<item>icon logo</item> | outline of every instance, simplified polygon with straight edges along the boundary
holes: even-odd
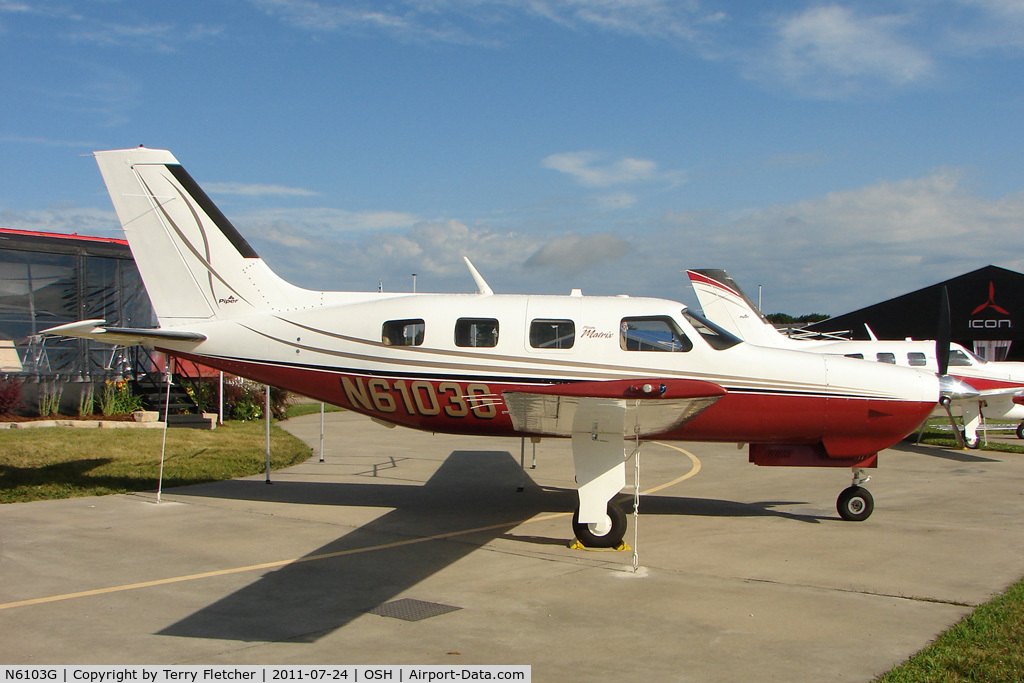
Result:
[[[1013,328],[1012,320],[1008,319],[984,318],[986,319],[973,319],[974,316],[986,311],[992,311],[1003,316],[1010,316],[1010,312],[998,305],[995,301],[995,293],[994,282],[990,281],[988,299],[983,303],[975,308],[970,315],[971,319],[968,324],[971,329],[986,329]]]

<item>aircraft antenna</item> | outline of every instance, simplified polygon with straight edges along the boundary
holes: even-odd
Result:
[[[493,291],[476,268],[473,265],[467,257],[463,256],[463,259],[469,270],[477,286],[479,294],[486,295],[493,295]]]

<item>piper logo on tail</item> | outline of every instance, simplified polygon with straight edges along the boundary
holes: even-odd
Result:
[[[236,303],[240,300],[232,295],[230,295],[226,298],[220,298],[216,301],[220,304],[231,304]]]

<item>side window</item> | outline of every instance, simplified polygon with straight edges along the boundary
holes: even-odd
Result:
[[[410,319],[406,320],[385,321],[382,326],[382,343],[390,346],[420,346],[423,342],[425,326],[423,319]]]
[[[860,359],[864,359],[864,355],[861,353],[855,353],[853,354],[845,354],[845,357]]]
[[[921,367],[927,365],[926,354],[919,352],[908,352],[908,361],[910,366],[915,367]]]
[[[971,366],[972,364],[970,358],[963,352],[957,349],[952,349],[949,355],[949,366]]]
[[[461,318],[456,321],[455,332],[455,345],[461,347],[496,347],[498,340],[499,323],[496,319]]]
[[[625,350],[632,351],[660,351],[667,352],[688,351],[692,350],[692,343],[678,327],[671,317],[645,317],[623,318],[620,327],[620,347]]]
[[[887,352],[880,352],[876,354],[877,361],[882,363],[895,364],[895,354]]]
[[[574,321],[568,320],[552,320],[538,319],[532,321],[530,327],[530,346],[534,348],[557,349],[567,349],[574,347],[575,329]]]
[[[724,350],[741,343],[741,339],[710,321],[690,311],[683,309],[682,314],[708,344],[713,348],[717,350]]]

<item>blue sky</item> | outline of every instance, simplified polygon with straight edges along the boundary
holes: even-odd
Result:
[[[989,264],[1024,271],[1024,0],[919,0],[760,3],[698,0],[395,0],[389,2],[308,0],[0,0],[0,227],[111,236],[120,232],[89,151],[142,145],[170,149],[276,271],[299,285],[318,289],[409,290],[414,271],[420,291],[472,291],[473,284],[460,259],[468,255],[497,292],[619,294],[652,295],[692,302],[685,268],[724,267],[753,295],[762,284],[766,311],[843,313]]]

